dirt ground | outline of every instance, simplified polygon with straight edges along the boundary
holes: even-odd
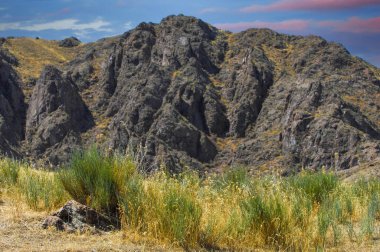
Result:
[[[25,206],[13,202],[6,199],[0,199],[0,251],[62,251],[179,251],[178,249],[165,246],[159,246],[147,243],[147,244],[140,240],[137,245],[132,242],[133,238],[128,239],[127,234],[121,231],[101,234],[100,235],[86,234],[70,234],[63,232],[56,231],[51,229],[45,230],[40,227],[43,219],[49,214],[45,212],[41,213],[28,210]]]

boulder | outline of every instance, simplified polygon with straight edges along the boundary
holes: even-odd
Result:
[[[110,231],[115,229],[118,225],[117,221],[111,219],[97,212],[93,209],[77,202],[73,200],[71,200],[64,205],[61,209],[49,216],[43,221],[42,226],[45,229],[51,227],[55,228],[57,230],[62,231],[73,232],[77,231],[81,232],[90,231]]]

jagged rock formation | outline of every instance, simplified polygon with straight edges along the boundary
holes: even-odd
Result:
[[[17,74],[14,70],[12,66],[17,64],[17,60],[6,50],[0,48],[0,150],[1,154],[10,156],[19,157],[18,153],[16,149],[19,145],[19,143],[24,137],[25,106],[23,93],[20,87],[20,80]]]
[[[31,154],[40,159],[43,154],[47,155],[50,161],[54,164],[58,164],[60,160],[64,160],[76,146],[80,145],[80,133],[85,131],[93,126],[93,120],[89,111],[78,93],[76,86],[67,78],[65,78],[59,70],[52,66],[47,66],[43,71],[39,80],[38,80],[33,92],[27,113],[26,124],[26,139],[30,147]]]
[[[330,168],[345,169],[380,158],[380,70],[354,57],[342,46],[315,36],[302,37],[279,34],[267,29],[252,29],[236,34],[221,31],[193,17],[169,16],[159,24],[143,23],[125,34],[82,46],[79,55],[62,69],[63,73],[53,68],[44,71],[34,90],[29,106],[26,124],[26,136],[30,151],[39,157],[48,157],[56,163],[61,162],[61,146],[87,146],[95,142],[105,147],[124,152],[132,152],[139,161],[140,168],[149,171],[156,169],[162,164],[174,172],[187,166],[196,169],[216,168],[233,164],[242,164],[262,170],[271,170],[283,167],[296,168],[302,166],[316,168],[324,166]]]

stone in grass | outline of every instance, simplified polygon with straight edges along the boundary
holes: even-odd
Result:
[[[114,220],[97,212],[93,209],[77,202],[73,200],[71,200],[64,205],[61,209],[49,216],[44,220],[42,224],[42,228],[46,229],[52,227],[59,231],[74,232],[78,231],[82,233],[88,231],[97,233],[100,231],[109,231],[114,230],[117,226],[117,221]]]

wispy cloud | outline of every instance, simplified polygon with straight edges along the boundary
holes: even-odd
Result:
[[[20,23],[16,22],[11,22],[13,23],[0,23],[0,31],[13,30],[18,29],[20,27]]]
[[[213,13],[218,13],[227,11],[227,9],[226,8],[216,7],[212,7],[208,8],[204,8],[199,11],[200,14]]]
[[[287,20],[276,22],[255,21],[249,22],[227,23],[216,24],[214,25],[220,29],[234,31],[240,31],[245,30],[251,28],[268,28],[280,31],[302,31],[306,30],[309,26],[310,25],[310,21],[306,20],[300,20],[297,19],[293,20]]]
[[[380,0],[306,0],[280,0],[273,3],[265,5],[252,5],[241,9],[242,12],[249,12],[247,13],[256,12],[262,12],[281,11],[304,10],[329,10],[350,9],[374,5],[380,5]]]
[[[0,11],[3,11],[8,9],[4,7],[0,7]]]
[[[334,21],[336,20],[328,21],[324,21],[318,22],[318,26],[325,27],[331,29],[335,30],[334,31],[350,33],[380,33],[380,17],[371,18],[367,19],[363,19],[356,17],[352,17],[347,20],[341,21]]]
[[[93,21],[86,23],[82,23],[77,19],[65,19],[59,20],[43,23],[36,23],[32,21],[23,22],[5,23],[0,23],[0,31],[13,30],[37,31],[52,30],[62,30],[85,31],[91,31],[108,32],[112,32],[112,29],[110,27],[111,23],[102,19],[103,18],[98,18]]]

